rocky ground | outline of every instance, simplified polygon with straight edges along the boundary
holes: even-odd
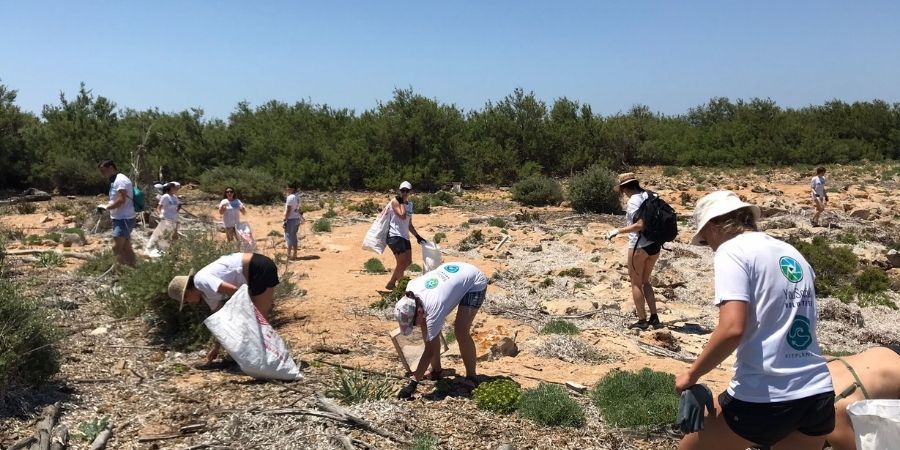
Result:
[[[396,326],[383,311],[369,309],[389,276],[365,274],[361,265],[374,254],[359,249],[370,219],[346,207],[369,197],[380,205],[388,195],[346,193],[305,195],[304,202],[326,204],[326,208],[308,213],[301,245],[302,259],[288,266],[301,290],[279,302],[279,331],[304,367],[305,379],[290,384],[256,381],[235,370],[206,371],[193,368],[203,352],[178,353],[155,341],[146,319],[116,320],[96,301],[96,289],[109,289],[113,279],[78,275],[74,270],[83,261],[69,256],[63,268],[36,268],[33,255],[22,254],[8,257],[6,273],[42,299],[67,336],[61,342],[63,368],[52,384],[40,389],[19,389],[7,394],[0,420],[0,447],[30,434],[43,405],[60,402],[61,420],[73,434],[74,448],[89,448],[76,432],[85,424],[106,417],[114,430],[109,448],[340,448],[342,438],[359,448],[407,448],[418,433],[431,433],[448,449],[492,449],[508,443],[520,448],[672,449],[678,437],[666,430],[644,434],[610,428],[587,398],[572,392],[587,409],[588,425],[579,429],[542,427],[516,415],[502,417],[476,409],[471,401],[426,384],[413,402],[386,400],[347,407],[347,412],[372,424],[369,430],[323,415],[319,398],[335,378],[335,363],[400,377],[403,371],[387,334]],[[509,377],[529,388],[543,382],[594,384],[611,370],[635,370],[646,367],[678,374],[703,347],[717,318],[712,302],[711,250],[687,245],[688,231],[661,258],[654,277],[666,329],[636,332],[624,328],[633,318],[624,262],[625,238],[608,243],[602,233],[623,220],[618,216],[576,214],[566,207],[520,208],[503,189],[469,191],[454,205],[434,208],[432,215],[416,215],[413,222],[425,237],[445,232],[444,259],[473,262],[491,277],[488,299],[474,326],[481,375],[488,378]],[[849,247],[866,263],[885,269],[893,279],[893,290],[884,295],[900,305],[900,263],[896,254],[899,209],[898,176],[886,176],[888,166],[830,167],[831,206],[820,228],[809,224],[808,172],[757,169],[736,171],[683,170],[665,177],[661,168],[637,169],[647,185],[660,193],[686,216],[700,195],[717,188],[732,189],[764,208],[764,228],[775,236],[807,239],[821,235],[835,240],[849,233],[860,239]],[[900,343],[900,312],[883,306],[863,307],[824,297],[820,301],[819,341],[828,351],[853,352],[875,345]],[[79,225],[77,216],[97,200],[56,198],[27,215],[9,207],[0,219],[0,226],[20,229],[27,235],[38,235]],[[280,231],[279,206],[250,207],[248,216],[262,253],[280,253],[282,240],[268,233]],[[92,254],[110,245],[105,234],[89,234],[86,242],[11,244],[9,253],[52,248],[74,255]],[[547,337],[537,333],[546,322],[561,317],[582,329],[577,337]],[[188,212],[212,216],[216,200],[187,189]],[[311,233],[310,224],[325,212],[330,202],[337,213],[331,233]],[[731,375],[730,360],[704,379],[714,390],[724,388]],[[444,365],[463,371],[455,346],[451,343]],[[459,244],[477,229],[484,239],[470,248]],[[379,257],[390,270],[394,259],[387,253]]]

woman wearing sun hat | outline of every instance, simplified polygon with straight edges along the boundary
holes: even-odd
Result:
[[[219,258],[195,273],[191,270],[186,276],[175,276],[168,285],[168,295],[173,299],[180,302],[179,311],[187,303],[194,304],[204,300],[213,312],[221,308],[226,297],[233,295],[242,285],[247,284],[250,297],[257,310],[267,319],[273,305],[274,289],[279,283],[277,266],[268,256],[254,253],[232,253]],[[217,341],[207,355],[207,363],[211,362],[218,356],[219,346]]]
[[[391,291],[403,276],[405,271],[412,263],[412,249],[409,236],[411,234],[415,236],[419,244],[426,242],[417,232],[412,223],[413,205],[409,198],[412,188],[411,182],[403,181],[400,185],[398,195],[390,201],[391,209],[387,244],[391,249],[396,259],[396,264],[390,280],[384,288]]]
[[[640,233],[643,228],[643,221],[636,215],[642,205],[649,197],[649,193],[642,188],[635,174],[630,172],[618,175],[618,184],[614,189],[627,199],[625,222],[625,227],[610,230],[606,235],[606,239],[611,239],[620,234],[628,233],[629,237],[627,258],[626,258],[631,286],[632,298],[635,306],[635,310],[639,320],[629,327],[643,329],[660,326],[660,321],[658,317],[654,291],[650,281],[651,275],[656,263],[660,256],[662,244],[650,241]],[[649,307],[650,317],[647,316],[646,307]]]
[[[715,368],[736,350],[735,374],[727,390],[718,397],[715,414],[707,416],[703,431],[686,435],[678,449],[745,449],[753,444],[777,448],[819,450],[835,424],[833,385],[816,338],[816,300],[813,270],[801,254],[790,245],[757,230],[760,208],[744,202],[731,191],[718,191],[703,197],[697,204],[694,214],[697,231],[691,242],[696,245],[709,245],[714,252],[715,304],[719,310],[718,324],[705,347],[690,368],[676,379],[676,390],[682,391],[696,384],[700,378]]]
[[[412,396],[419,381],[426,377],[426,370],[431,366],[430,379],[439,378],[441,373],[440,350],[441,342],[440,335],[447,317],[453,309],[457,309],[454,327],[454,331],[466,372],[466,383],[469,388],[474,388],[476,381],[476,349],[471,334],[473,320],[484,301],[488,282],[483,272],[473,265],[459,262],[441,264],[438,268],[410,281],[407,286],[405,295],[396,303],[394,313],[403,334],[409,336],[416,326],[420,326],[425,346],[424,352],[406,387],[400,391],[399,398],[408,398]]]

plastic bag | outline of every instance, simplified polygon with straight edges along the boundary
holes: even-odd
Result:
[[[175,232],[176,228],[176,223],[172,221],[163,219],[159,223],[151,235],[145,247],[144,252],[146,256],[153,258],[159,257],[167,250],[171,243],[171,239]]]
[[[240,251],[246,253],[253,253],[256,249],[256,244],[249,223],[245,222],[241,222],[235,226],[237,236],[240,247]]]
[[[900,400],[862,400],[851,404],[846,408],[852,422],[858,450],[883,450],[896,449],[900,439]]]
[[[442,263],[442,254],[440,248],[436,243],[428,241],[421,245],[422,249],[424,264],[424,271],[426,272],[431,271],[439,267]]]
[[[372,224],[363,241],[362,246],[363,250],[370,250],[378,254],[382,254],[387,246],[387,236],[389,231],[390,223],[391,204],[389,202]]]
[[[302,378],[302,373],[289,353],[285,343],[274,329],[262,316],[253,304],[250,298],[247,285],[243,285],[220,310],[208,317],[204,322],[221,345],[240,366],[243,372],[255,378],[265,379],[294,380]]]

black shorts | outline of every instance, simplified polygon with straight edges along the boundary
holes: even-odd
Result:
[[[654,242],[640,249],[644,250],[649,256],[653,256],[659,254],[661,250],[663,244]]]
[[[399,236],[391,236],[387,238],[387,243],[395,255],[399,255],[411,250],[411,244],[410,240],[404,238]]]
[[[256,296],[261,294],[269,288],[273,288],[279,284],[278,273],[277,267],[273,260],[264,255],[254,253],[249,262],[247,281],[248,281],[248,291],[251,296]]]
[[[796,430],[808,436],[823,436],[833,432],[835,425],[834,392],[823,393],[800,399],[780,402],[764,403],[745,402],[734,398],[725,391],[719,397],[722,414],[729,428],[739,436],[756,444],[770,446],[782,440]]]

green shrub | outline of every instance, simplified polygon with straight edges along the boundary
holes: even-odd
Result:
[[[387,272],[386,268],[380,260],[376,257],[372,257],[364,263],[364,272],[368,273],[379,274]]]
[[[414,209],[414,214],[424,214],[426,215],[431,213],[431,207],[437,205],[433,205],[430,197],[426,195],[424,196],[419,196],[415,199],[413,203]]]
[[[3,398],[6,389],[15,384],[39,385],[47,380],[58,371],[60,365],[58,352],[55,345],[59,335],[48,315],[48,310],[34,299],[25,296],[16,285],[7,280],[0,278],[0,398]]]
[[[619,195],[613,189],[617,184],[617,177],[606,168],[601,165],[594,165],[582,173],[573,177],[569,189],[569,198],[573,209],[578,212],[611,213],[618,213],[621,209]]]
[[[82,275],[99,275],[105,273],[116,261],[115,255],[108,249],[105,249],[97,253],[93,253],[79,268],[77,272]]]
[[[54,251],[49,251],[45,252],[42,252],[37,255],[37,259],[35,262],[35,266],[45,268],[60,267],[64,265],[64,259],[61,254]]]
[[[560,203],[563,198],[561,186],[557,181],[552,178],[536,175],[524,179],[514,184],[512,188],[512,200],[528,206],[536,206],[555,205]]]
[[[283,183],[275,177],[261,169],[251,168],[219,166],[203,173],[199,176],[200,187],[203,191],[217,195],[222,195],[226,187],[233,187],[236,191],[237,195],[243,202],[253,204],[266,204],[282,199]]]
[[[608,374],[590,391],[589,395],[605,419],[614,426],[647,430],[669,426],[675,422],[678,408],[679,396],[674,389],[675,380],[673,375],[644,368],[638,372],[613,371]]]
[[[413,263],[406,269],[409,270],[411,272],[417,272],[415,273],[421,272],[423,271],[422,267],[415,263]]]
[[[78,427],[79,439],[87,442],[91,442],[103,431],[107,429],[109,425],[109,421],[107,417],[102,417],[80,423]]]
[[[541,330],[540,334],[555,334],[576,335],[580,333],[580,329],[574,324],[568,321],[559,319],[549,321]]]
[[[314,222],[312,227],[313,231],[317,233],[326,232],[332,232],[331,220],[324,218],[320,218]]]
[[[494,381],[481,383],[473,392],[473,398],[477,408],[501,414],[509,414],[516,410],[521,394],[521,388],[516,382],[506,379],[502,379]]]
[[[790,242],[804,257],[816,273],[815,286],[817,295],[824,296],[829,296],[838,292],[842,286],[848,286],[852,283],[858,264],[858,258],[849,248],[835,247],[831,246],[825,238],[818,236],[809,243],[801,241]]]
[[[894,310],[898,309],[897,304],[882,292],[875,293],[859,293],[858,298],[858,303],[860,307],[884,306]]]
[[[447,344],[451,344],[456,341],[456,338],[455,331],[452,327],[445,332],[445,339]]]
[[[382,309],[393,306],[401,297],[405,295],[407,285],[410,281],[410,277],[405,276],[398,280],[394,289],[389,292],[384,294],[381,299],[370,304],[369,307],[373,309]]]
[[[101,175],[96,167],[96,162],[90,162],[82,158],[66,156],[55,156],[41,165],[35,166],[33,174],[34,184],[49,191],[56,189],[63,195],[76,194],[94,195],[108,192],[110,182]]]
[[[851,245],[855,245],[859,242],[859,238],[855,235],[851,233],[845,233],[837,236],[837,241],[841,243]]]
[[[378,214],[382,211],[382,207],[378,205],[371,199],[367,199],[359,203],[352,204],[347,208],[353,211],[356,211],[366,216],[370,216]]]
[[[412,444],[411,442],[410,450],[437,450],[439,442],[438,438],[434,435],[430,433],[423,433],[419,432],[414,434]]]
[[[539,287],[543,288],[547,288],[554,285],[555,281],[551,278],[547,277],[539,283]]]
[[[887,290],[890,286],[890,280],[884,271],[877,267],[870,266],[866,268],[858,274],[854,282],[854,287],[862,293],[877,293]]]
[[[323,215],[322,217],[328,219],[332,219],[338,216],[337,212],[332,208],[329,208]]]
[[[345,404],[354,404],[385,399],[391,396],[394,388],[391,380],[386,376],[377,377],[373,375],[367,374],[359,370],[345,370],[341,368],[337,368],[335,378],[331,380],[325,394],[336,399]]]
[[[459,251],[468,251],[480,247],[484,242],[484,238],[483,234],[481,230],[473,230],[470,234],[461,241],[457,246]]]
[[[588,277],[587,276],[583,268],[577,267],[572,268],[564,269],[557,274],[561,277],[584,278]]]
[[[434,234],[433,238],[433,242],[437,244],[438,244],[445,239],[446,239],[446,234],[442,232],[439,232]]]
[[[316,211],[317,211],[323,208],[319,205],[314,203],[304,202],[306,203],[301,203],[300,209],[301,213],[306,213]]]
[[[16,210],[18,214],[34,214],[37,210],[36,204],[29,202],[23,202],[16,205]]]
[[[507,221],[502,218],[498,217],[492,217],[487,220],[488,225],[499,228],[505,228],[507,225]]]
[[[566,426],[579,427],[585,425],[585,414],[581,405],[571,398],[564,387],[557,385],[542,383],[537,388],[526,390],[521,394],[519,405],[519,414],[544,426]]]
[[[681,173],[681,169],[677,167],[671,166],[665,166],[662,171],[662,175],[669,178],[677,176]]]

